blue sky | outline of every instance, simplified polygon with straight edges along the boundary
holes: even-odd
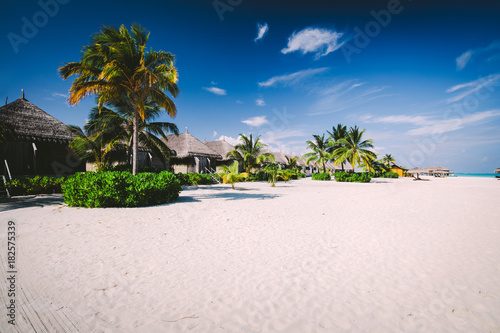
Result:
[[[64,82],[57,74],[58,67],[67,62],[78,61],[81,49],[101,26],[139,23],[151,31],[149,46],[175,53],[181,93],[175,100],[178,110],[175,120],[164,116],[162,120],[175,122],[182,132],[188,127],[190,133],[200,139],[214,140],[226,136],[228,141],[235,140],[240,133],[259,135],[274,150],[304,154],[307,141],[315,134],[325,133],[338,123],[365,128],[366,138],[373,139],[377,153],[394,155],[398,163],[406,167],[442,165],[459,172],[491,172],[500,165],[500,5],[493,1],[454,1],[447,4],[413,0],[369,1],[267,1],[234,0],[162,1],[88,1],[68,0],[8,1],[2,3],[1,17],[0,90],[11,102],[21,96],[21,89],[25,90],[26,98],[66,124],[83,125],[90,109],[96,102],[89,97],[74,108],[65,102],[72,79]]]

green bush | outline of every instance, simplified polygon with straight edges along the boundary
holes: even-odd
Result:
[[[46,194],[61,193],[61,185],[65,178],[47,177],[36,176],[32,178],[15,179],[11,182],[7,183],[7,187],[11,196],[27,195],[40,194]]]
[[[331,180],[331,175],[328,173],[316,173],[312,175],[312,180],[321,180],[325,181],[327,180]]]
[[[108,165],[104,171],[118,171],[122,172],[125,171],[132,172],[132,165],[130,164],[119,164],[115,165]],[[138,173],[158,173],[164,171],[157,168],[153,166],[142,166],[138,168]]]
[[[334,174],[335,180],[338,182],[352,182],[365,183],[370,182],[371,179],[373,174],[371,173],[353,173],[343,172],[339,172]]]
[[[135,207],[155,205],[167,203],[177,199],[182,188],[179,181],[172,172],[165,171],[158,173],[141,173],[135,176],[128,172],[107,171],[98,173],[93,172],[81,173],[67,177],[66,181],[62,185],[62,189],[65,201],[69,206],[76,207]]]
[[[301,178],[305,178],[306,176],[306,174],[301,172],[297,172],[296,175],[296,176],[298,179]]]
[[[268,181],[269,176],[263,171],[258,171],[258,172],[254,174],[250,173],[246,179],[246,181]]]
[[[399,178],[399,175],[396,173],[392,172],[388,172],[383,174],[380,176],[383,178]]]
[[[181,185],[183,186],[200,185],[205,185],[214,184],[215,182],[211,175],[210,174],[192,173],[179,173],[175,175],[178,180],[179,180]],[[213,176],[218,177],[218,174]]]

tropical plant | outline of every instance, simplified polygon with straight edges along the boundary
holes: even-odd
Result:
[[[240,137],[242,142],[236,145],[234,150],[231,151],[226,154],[226,157],[232,157],[242,164],[247,174],[249,174],[252,169],[259,168],[263,162],[269,161],[274,162],[274,156],[270,153],[260,153],[266,145],[260,142],[260,135],[254,141],[251,133],[248,137],[245,135],[240,133]]]
[[[287,166],[286,164],[287,169],[289,169],[297,171],[301,170],[302,168],[299,164],[298,166],[298,161],[299,157],[297,156],[293,157],[285,156],[285,157],[287,161]]]
[[[306,163],[307,165],[312,161],[322,165],[323,171],[326,174],[326,162],[332,159],[331,148],[333,144],[328,137],[325,140],[325,133],[321,136],[317,135],[313,135],[314,141],[309,140],[305,142],[308,144],[307,149],[311,149],[313,151],[305,154],[304,157],[307,158]]]
[[[288,180],[295,178],[293,177],[297,178],[297,173],[292,170],[286,169],[284,170],[279,170],[278,173],[277,177],[278,177],[284,180],[285,184]]]
[[[272,187],[274,187],[278,177],[278,173],[280,169],[280,165],[276,163],[273,163],[275,162],[267,164],[264,168],[264,172],[269,176],[268,180]]]
[[[172,117],[176,116],[176,106],[166,92],[175,97],[180,93],[177,85],[178,77],[177,71],[174,65],[174,56],[170,53],[163,51],[146,50],[146,45],[149,38],[149,32],[141,26],[134,23],[131,27],[130,31],[123,25],[119,28],[112,26],[103,26],[100,31],[91,38],[91,45],[84,46],[80,61],[68,63],[59,68],[60,75],[65,79],[73,75],[77,75],[72,84],[68,101],[70,105],[77,105],[85,96],[94,95],[98,96],[98,105],[101,110],[106,103],[122,99],[124,95],[133,109],[133,150],[133,174],[137,174],[139,132],[140,118],[144,121],[146,114],[146,102],[154,103]]]
[[[386,154],[381,160],[383,163],[389,167],[394,163],[395,163],[395,158],[390,154]]]
[[[132,156],[133,140],[133,109],[127,97],[117,101],[113,101],[108,103],[100,109],[97,107],[93,107],[89,115],[89,119],[84,128],[89,134],[95,134],[100,132],[107,128],[111,128],[114,135],[121,138],[127,145],[127,152],[128,156]],[[171,152],[166,143],[168,140],[166,136],[168,132],[178,135],[178,129],[175,124],[168,122],[154,122],[153,120],[161,115],[161,109],[154,103],[148,100],[145,106],[145,111],[144,120],[140,119],[138,127],[138,138],[139,142],[142,146],[150,151],[152,155],[158,158],[165,168],[167,164],[167,159],[171,157]]]
[[[335,164],[339,165],[345,161],[350,163],[354,170],[356,166],[363,163],[366,166],[371,166],[372,161],[376,159],[376,154],[367,148],[373,148],[373,144],[372,140],[363,140],[363,134],[365,130],[360,131],[357,125],[350,128],[346,137],[346,138],[338,140],[342,145],[341,147],[336,149],[333,153],[334,157],[336,157]]]
[[[330,135],[329,138],[333,143],[329,152],[332,152],[339,148],[343,147],[343,143],[339,140],[346,138],[348,134],[347,127],[348,126],[343,125],[340,123],[336,125],[338,126],[332,128],[332,132],[326,131]],[[344,163],[341,163],[342,172],[344,172]]]
[[[111,160],[119,160],[120,151],[125,152],[125,147],[121,141],[121,137],[117,136],[110,131],[104,128],[102,131],[91,134],[83,130],[78,126],[70,125],[66,127],[75,135],[69,145],[76,155],[82,159],[88,159],[95,164],[98,172],[105,170]]]
[[[334,177],[337,182],[352,182],[365,183],[370,182],[370,181],[373,176],[373,174],[369,172],[367,173],[353,173],[343,172],[339,172],[334,174]]]
[[[230,166],[222,165],[223,172],[219,174],[222,178],[224,184],[229,183],[231,184],[233,190],[235,189],[234,184],[248,177],[248,173],[239,173],[238,171],[239,165],[238,161],[236,161]]]

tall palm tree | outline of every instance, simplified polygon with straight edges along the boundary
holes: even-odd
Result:
[[[296,171],[295,170],[300,167],[298,164],[298,156],[293,157],[285,156],[287,163],[286,168],[289,169]]]
[[[247,174],[249,174],[252,168],[258,168],[264,162],[269,161],[274,162],[274,156],[270,153],[265,153],[261,154],[261,152],[266,145],[260,142],[260,136],[257,137],[254,142],[252,134],[247,137],[246,135],[240,134],[241,141],[243,142],[236,145],[234,150],[226,154],[226,157],[232,157],[243,164],[243,166]]]
[[[149,32],[135,22],[131,27],[130,31],[123,25],[119,28],[112,26],[103,26],[99,32],[91,38],[91,45],[84,46],[80,61],[68,63],[59,68],[60,75],[65,79],[73,75],[77,76],[74,80],[70,89],[69,104],[76,105],[87,96],[95,94],[98,98],[98,105],[100,109],[108,102],[119,100],[125,95],[133,110],[133,175],[137,173],[138,152],[139,118],[144,121],[146,113],[146,101],[150,101],[155,103],[172,117],[176,116],[176,106],[166,92],[175,97],[180,93],[177,85],[178,77],[177,71],[174,65],[174,55],[164,51],[145,50],[149,36]]]
[[[97,107],[92,108],[89,115],[89,119],[84,128],[89,134],[98,133],[106,128],[112,128],[115,136],[120,136],[127,145],[128,156],[132,156],[133,138],[133,109],[128,99],[124,99],[108,103],[100,109]],[[156,157],[166,166],[167,160],[171,156],[171,152],[166,143],[167,139],[166,134],[170,132],[178,135],[178,129],[175,124],[167,122],[154,122],[153,120],[161,114],[161,108],[147,100],[145,107],[145,115],[144,120],[139,122],[138,131],[138,139],[140,144],[151,151],[152,155]]]
[[[337,127],[332,127],[332,132],[326,131],[330,135],[329,138],[333,143],[331,147],[330,153],[331,152],[332,152],[339,148],[343,145],[340,141],[342,139],[346,138],[348,133],[347,126],[343,125],[341,123],[337,124]],[[344,163],[341,164],[342,172],[344,171]]]
[[[321,164],[324,172],[326,172],[326,162],[332,159],[331,149],[333,142],[328,138],[325,139],[325,133],[321,136],[317,135],[313,135],[314,141],[309,140],[305,142],[308,144],[307,149],[311,149],[313,151],[304,155],[307,159],[305,164],[309,164],[312,161]]]
[[[395,158],[390,154],[386,154],[381,160],[384,164],[390,167],[391,165],[391,164],[395,163]]]
[[[119,159],[120,151],[124,151],[125,148],[122,142],[122,138],[114,133],[111,128],[101,130],[100,132],[92,133],[83,130],[78,126],[70,125],[66,127],[75,135],[74,138],[69,145],[75,153],[78,156],[83,159],[88,159],[95,163],[97,171],[99,172],[104,170],[111,160],[115,159]]]
[[[365,130],[360,131],[357,125],[350,128],[346,137],[346,138],[338,140],[342,145],[342,147],[336,149],[333,154],[337,158],[334,164],[338,165],[347,160],[350,163],[354,170],[357,164],[363,164],[369,167],[376,158],[376,154],[367,148],[373,148],[373,143],[371,139],[363,140],[362,136]]]

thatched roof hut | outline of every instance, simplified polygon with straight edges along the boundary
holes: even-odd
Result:
[[[275,161],[275,162],[283,165],[287,165],[288,163],[287,158],[286,160],[286,155],[281,152],[270,152],[274,155]]]
[[[222,161],[230,161],[234,159],[230,157],[226,157],[227,154],[235,149],[235,147],[224,140],[215,140],[217,141],[212,141],[204,142],[205,145],[212,150],[218,154],[222,157]]]
[[[0,122],[2,122],[12,129],[16,137],[16,141],[26,141],[30,142],[37,141],[42,141],[68,144],[74,137],[64,124],[36,106],[23,97],[1,107],[0,108]]]
[[[494,170],[494,173],[500,173],[500,168],[498,168]]]
[[[187,132],[176,135],[167,135],[167,146],[176,153],[175,158],[180,159],[192,157],[205,157],[218,160],[222,160],[222,156],[207,146],[186,131]]]

